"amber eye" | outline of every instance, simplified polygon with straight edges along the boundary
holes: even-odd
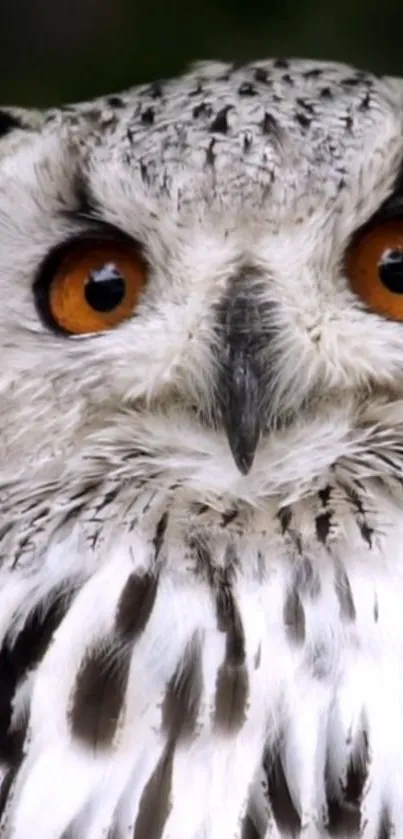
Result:
[[[386,220],[367,229],[355,240],[347,251],[346,260],[346,269],[352,290],[374,311],[396,320],[403,320],[403,217]]]
[[[34,288],[37,303],[42,315],[52,327],[69,334],[97,333],[112,328],[131,316],[135,310],[139,295],[146,282],[146,266],[135,244],[127,240],[90,238],[73,242],[58,250],[47,262]]]

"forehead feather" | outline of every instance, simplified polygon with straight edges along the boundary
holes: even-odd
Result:
[[[112,194],[121,192],[153,213],[167,207],[172,213],[206,215],[235,214],[235,224],[242,215],[260,216],[264,224],[298,223],[316,211],[331,213],[335,206],[351,208],[359,224],[381,203],[392,186],[403,155],[403,81],[383,79],[342,64],[276,59],[239,66],[214,63],[201,64],[180,78],[141,86],[117,95],[49,111],[44,116],[44,131],[65,131],[78,150],[80,165],[99,204],[113,205]]]
[[[369,193],[385,178],[394,176],[402,155],[403,86],[344,65],[274,60],[236,67],[220,64],[202,64],[182,78],[136,88],[118,97],[109,97],[82,108],[85,154],[94,166],[117,160],[144,184],[149,194],[167,196],[184,205],[192,204],[196,196],[210,203],[261,207],[276,202],[277,214],[289,213],[289,204],[298,214],[298,201],[311,199],[313,206],[332,205],[344,188],[364,182]]]

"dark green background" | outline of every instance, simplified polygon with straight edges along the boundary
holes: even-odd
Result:
[[[344,60],[375,71],[403,75],[403,0],[297,0],[0,0],[0,100],[3,104],[46,105],[88,97],[124,88],[136,83],[180,72],[195,59],[217,58],[240,61],[252,57],[297,56]]]

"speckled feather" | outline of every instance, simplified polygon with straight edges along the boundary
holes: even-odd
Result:
[[[0,396],[0,803],[2,839],[30,839],[39,830],[41,839],[270,839],[338,836],[371,839],[403,836],[403,563],[403,326],[369,312],[348,286],[342,257],[353,234],[387,202],[402,202],[403,83],[328,63],[277,60],[236,67],[206,63],[178,79],[43,113],[12,109],[0,110]],[[50,331],[37,313],[32,287],[46,254],[69,237],[112,224],[140,243],[149,267],[149,279],[133,318],[104,334],[68,338]],[[231,349],[228,333],[235,343],[246,335],[259,380],[261,433],[252,469],[242,475],[229,449],[222,406]]]

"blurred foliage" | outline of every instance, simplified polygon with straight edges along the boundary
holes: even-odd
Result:
[[[234,61],[273,56],[300,56],[346,61],[379,72],[403,75],[403,51],[401,45],[402,0],[276,0],[0,0],[0,99],[4,104],[47,105],[87,98],[103,93],[116,91],[140,82],[179,73],[194,60],[217,58]]]

